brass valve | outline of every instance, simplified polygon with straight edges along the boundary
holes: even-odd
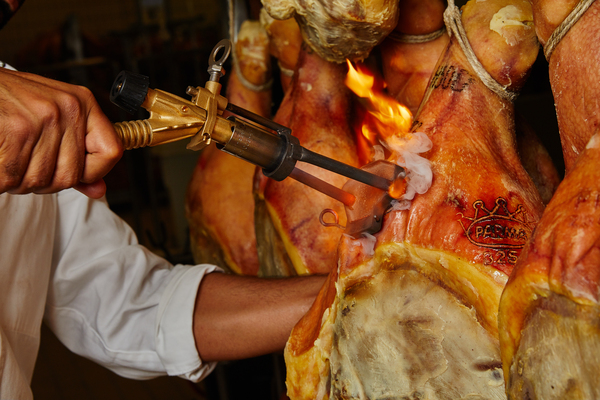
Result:
[[[150,89],[148,85],[148,78],[131,72],[123,71],[117,76],[111,91],[111,101],[132,114],[142,107],[150,112],[150,117],[144,120],[120,122],[114,124],[115,129],[122,140],[125,149],[130,149],[148,146],[153,146],[188,138],[195,137],[187,147],[197,151],[211,143],[213,131],[223,140],[230,136],[231,128],[229,123],[219,122],[218,116],[222,115],[223,111],[227,105],[227,99],[220,95],[221,87],[219,79],[222,75],[222,66],[231,52],[231,43],[227,40],[221,40],[213,50],[210,57],[208,70],[211,77],[204,87],[188,87],[186,93],[192,97],[191,101],[160,90]],[[223,55],[218,59],[214,58],[222,51]]]

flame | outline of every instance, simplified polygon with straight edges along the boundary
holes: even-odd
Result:
[[[368,140],[372,146],[379,144],[385,144],[390,136],[404,136],[410,132],[413,118],[409,109],[395,100],[395,99],[387,95],[381,90],[377,90],[375,78],[366,68],[355,69],[350,61],[347,61],[349,69],[345,82],[348,88],[352,90],[362,101],[368,111],[362,124],[362,133]]]
[[[382,80],[378,81],[364,66],[357,64],[357,69],[347,60],[349,70],[345,82],[348,88],[357,95],[367,111],[361,123],[360,130],[361,134],[358,138],[361,159],[367,163],[377,158],[383,158],[385,153],[377,148],[383,146],[387,151],[388,159],[392,159],[399,165],[407,169],[407,180],[399,179],[392,183],[388,193],[395,199],[402,199],[401,209],[406,209],[416,193],[425,193],[431,184],[431,170],[429,161],[416,154],[430,150],[432,144],[426,134],[418,132],[411,132],[413,118],[410,110],[383,91],[385,84]]]

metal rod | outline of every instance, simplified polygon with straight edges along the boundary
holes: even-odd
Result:
[[[379,176],[360,169],[332,159],[311,151],[305,148],[302,148],[301,156],[298,161],[306,162],[347,177],[382,190],[387,192],[392,182]]]
[[[271,120],[240,107],[232,103],[228,103],[225,109],[241,117],[251,121],[255,122],[276,132],[280,132],[285,131],[291,132],[290,129]]]
[[[324,181],[306,172],[301,170],[296,167],[292,171],[289,176],[290,177],[322,193],[341,202],[348,207],[352,207],[356,199],[355,196]]]
[[[357,181],[377,188],[384,191],[388,191],[392,181],[358,168],[346,164],[316,153],[300,146],[300,157],[296,160],[309,163],[322,168]],[[271,120],[251,112],[233,104],[229,103],[226,108],[230,111],[242,117],[278,132],[281,134],[292,134],[290,129]]]

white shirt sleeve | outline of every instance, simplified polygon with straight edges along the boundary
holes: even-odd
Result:
[[[192,330],[193,313],[197,290],[204,275],[220,269],[211,265],[173,265],[139,245],[131,228],[110,210],[104,201],[91,200],[73,189],[58,193],[58,212],[55,244],[52,256],[52,272],[46,305],[45,320],[58,337],[69,349],[102,365],[122,376],[137,379],[147,379],[166,374],[180,376],[197,382],[211,372],[216,363],[203,363],[198,356]]]

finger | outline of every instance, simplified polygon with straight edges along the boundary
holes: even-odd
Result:
[[[25,147],[13,150],[16,146],[11,143],[7,143],[4,141],[0,146],[0,194],[19,187],[26,171],[30,156],[29,154],[30,150]]]
[[[57,152],[50,161],[55,160],[55,165],[51,169],[51,163],[47,162],[46,170],[52,173],[47,185],[39,185],[35,188],[34,193],[43,194],[57,192],[72,187],[80,182],[83,171],[85,160],[85,139],[84,132],[78,133],[73,132],[78,129],[75,126],[74,129],[67,129],[63,135],[63,139],[59,145]]]
[[[84,183],[90,183],[102,178],[111,170],[121,157],[123,152],[123,146],[114,129],[112,124],[100,109],[95,100],[92,98],[94,104],[91,106],[87,121],[87,133],[85,137],[86,156],[84,169],[81,181]]]
[[[55,91],[53,99],[56,103],[53,111],[50,104],[44,106],[47,108],[43,134],[34,149],[32,157],[24,182],[35,193],[53,193],[71,187],[79,182],[83,169],[85,153],[85,111],[82,103],[76,95],[70,93]]]
[[[103,179],[97,181],[92,183],[80,183],[74,186],[74,190],[75,189],[87,196],[94,199],[98,199],[105,195],[106,191],[106,185]]]
[[[36,144],[41,129],[30,117],[26,112],[20,113],[21,108],[19,104],[16,105],[16,112],[14,107],[4,104],[5,108],[9,108],[10,115],[3,118],[3,122],[0,126],[0,193],[8,191],[12,193],[29,193],[30,191],[23,191],[22,184],[31,159],[33,150]]]
[[[85,151],[86,118],[87,110],[84,103],[76,96],[69,94],[65,94],[61,100],[62,112],[61,124],[62,138],[56,159],[56,163],[52,181],[45,191],[58,191],[72,187],[80,182],[83,172],[85,161]]]
[[[12,189],[10,193],[17,193],[21,194],[35,192],[48,188],[52,184],[58,151],[60,144],[60,140],[55,140],[56,134],[45,134],[36,145],[33,150],[25,172],[22,177],[19,186]]]

